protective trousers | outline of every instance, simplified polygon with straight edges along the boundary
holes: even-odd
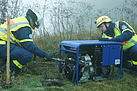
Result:
[[[137,45],[131,47],[130,48],[125,51],[124,50],[123,57],[123,66],[124,68],[128,68],[132,66],[133,66],[131,70],[137,71],[137,65],[132,63],[132,64],[133,65],[129,64],[128,60],[130,60],[131,62],[131,60],[137,63]]]
[[[29,62],[30,62],[32,58],[32,54],[28,51],[24,49],[13,44],[10,44],[10,70],[15,72],[19,72],[17,71],[21,70],[21,68]],[[7,45],[0,45],[0,58],[6,60],[6,54],[7,56],[6,52],[7,53],[6,49],[7,51]],[[6,67],[6,64],[4,64],[1,68],[2,71],[5,71]]]

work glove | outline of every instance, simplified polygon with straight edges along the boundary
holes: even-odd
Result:
[[[111,39],[106,38],[103,38],[99,39],[99,41],[111,41]]]
[[[45,61],[51,61],[53,57],[49,54],[47,52],[44,58]]]

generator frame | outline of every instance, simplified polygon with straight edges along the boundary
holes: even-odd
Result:
[[[102,52],[103,56],[102,54],[102,66],[117,65],[119,65],[119,74],[118,79],[122,79],[121,78],[123,74],[122,69],[122,55],[123,57],[122,43],[118,42],[108,41],[90,40],[72,40],[70,41],[64,41],[60,42],[59,55],[59,59],[60,59],[64,58],[62,56],[62,51],[69,52],[76,54],[76,58],[75,71],[75,78],[77,85],[79,82],[79,78],[78,80],[79,76],[78,74],[79,70],[78,72],[79,66],[78,67],[79,63],[79,59],[80,47],[85,46],[91,45],[98,46],[102,46],[102,50],[103,48]],[[58,72],[61,73],[62,73],[62,61],[58,61]],[[71,47],[69,48],[73,48],[76,50],[65,49],[64,46]]]

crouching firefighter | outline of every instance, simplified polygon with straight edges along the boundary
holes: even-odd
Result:
[[[112,22],[112,20],[107,16],[102,16],[98,18],[95,23],[97,24],[97,28],[99,28],[102,32],[102,38],[98,40],[103,41],[109,41],[122,42],[123,44],[124,55],[123,56],[123,67],[126,68],[131,69],[129,70],[136,71],[137,73],[137,36],[135,30],[125,21],[121,20],[116,22]],[[128,60],[132,60],[130,62],[126,61]]]
[[[39,27],[42,21],[42,17],[36,12],[35,12],[30,9],[29,8],[25,16],[23,16],[15,18],[10,20],[10,71],[13,72],[19,72],[23,67],[25,65],[31,61],[32,59],[32,54],[36,55],[45,59],[46,60],[51,60],[52,58],[52,56],[44,51],[38,47],[33,43],[32,35],[34,31],[34,29]],[[7,22],[6,22],[0,26],[0,58],[5,60],[6,58],[6,51],[7,47],[6,43],[7,39]],[[6,64],[4,64],[0,69],[1,71],[5,72],[6,68]]]

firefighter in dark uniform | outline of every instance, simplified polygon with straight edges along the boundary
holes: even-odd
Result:
[[[52,58],[52,56],[44,51],[38,47],[33,43],[32,35],[34,31],[35,28],[38,28],[42,20],[42,18],[38,13],[33,11],[30,9],[29,8],[25,16],[18,17],[10,20],[10,71],[12,72],[16,72],[20,71],[23,67],[25,65],[31,61],[32,59],[32,54],[36,55],[45,59],[46,60],[51,60]],[[0,26],[0,58],[5,60],[6,58],[6,52],[7,44],[6,46],[7,36],[7,22],[6,22]],[[6,68],[6,64],[0,68],[0,70],[4,72]]]
[[[137,67],[136,69],[137,65],[137,36],[135,30],[125,21],[121,20],[113,23],[111,19],[107,16],[102,16],[98,18],[95,23],[97,24],[97,28],[99,28],[102,32],[102,38],[98,40],[103,41],[109,41],[122,42],[123,44],[123,53],[124,51],[123,56],[124,54],[123,59],[123,67],[126,68],[131,69],[129,70],[136,71],[137,73]],[[130,60],[130,62],[127,61]]]

